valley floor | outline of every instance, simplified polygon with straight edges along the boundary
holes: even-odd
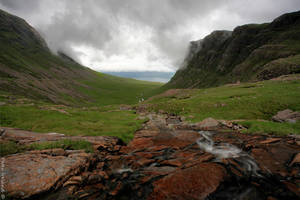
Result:
[[[281,123],[275,122],[271,118],[278,112],[287,109],[294,111],[300,111],[300,75],[288,75],[272,80],[260,82],[235,84],[227,85],[215,88],[199,89],[172,89],[158,95],[154,96],[139,104],[127,105],[114,105],[87,107],[76,107],[61,105],[56,105],[7,94],[0,94],[0,126],[20,128],[25,130],[45,133],[52,132],[62,133],[68,135],[84,135],[93,136],[102,135],[117,136],[127,143],[134,137],[133,133],[140,128],[147,119],[141,119],[135,112],[140,109],[150,112],[174,114],[182,117],[187,121],[195,123],[209,117],[212,117],[219,120],[227,120],[247,128],[241,131],[247,133],[262,134],[281,135],[300,134],[300,122],[290,123],[285,122]]]

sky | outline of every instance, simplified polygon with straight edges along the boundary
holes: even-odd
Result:
[[[80,63],[95,70],[103,72],[130,72],[137,75],[146,72],[161,72],[165,82],[180,67],[186,54],[190,40],[199,40],[215,30],[233,30],[236,26],[249,23],[260,23],[269,22],[280,15],[289,12],[300,10],[300,0],[0,0],[0,8],[23,18],[36,29],[40,32],[53,52],[62,51]],[[148,73],[153,74],[153,79],[159,79],[159,73]],[[166,78],[166,73],[171,75]]]

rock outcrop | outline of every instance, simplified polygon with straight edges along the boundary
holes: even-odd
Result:
[[[216,130],[221,126],[220,122],[212,118],[208,118],[204,119],[204,120],[200,122],[195,125],[197,129],[202,130]]]
[[[61,149],[34,151],[11,155],[5,157],[7,165],[6,171],[10,182],[6,187],[9,196],[13,198],[64,199],[175,199],[246,199],[264,200],[269,199],[296,199],[300,197],[299,191],[300,169],[299,165],[300,139],[293,137],[275,137],[263,135],[254,135],[242,134],[229,128],[220,122],[214,131],[209,132],[201,130],[193,124],[185,123],[179,116],[173,116],[143,113],[149,120],[140,131],[136,132],[133,140],[127,145],[112,137],[86,137],[89,141],[98,143],[95,153],[89,154],[79,151],[65,151]],[[30,141],[12,133],[15,129],[9,129],[6,137]],[[227,127],[227,132],[220,130]],[[41,138],[32,136],[26,132],[32,138]],[[36,136],[36,132],[30,134]],[[66,137],[61,135],[56,137]]]
[[[215,31],[210,34],[203,39],[196,41],[194,41],[190,42],[189,48],[187,54],[181,67],[180,70],[184,69],[188,66],[195,55],[201,50],[209,50],[209,49],[218,47],[221,44],[232,35],[232,31],[221,30],[219,31]]]
[[[275,114],[272,118],[273,121],[280,122],[286,122],[295,123],[300,120],[300,114],[299,112],[295,112],[289,109],[285,109],[287,110],[279,111],[276,115]]]
[[[69,178],[82,171],[85,171],[89,166],[91,164],[92,156],[83,152],[65,152],[62,148],[58,152],[49,152],[49,154],[45,151],[27,152],[29,153],[13,155],[5,157],[5,165],[4,172],[7,182],[5,190],[12,198],[26,198],[59,188]]]

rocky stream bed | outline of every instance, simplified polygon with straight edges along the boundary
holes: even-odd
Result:
[[[144,124],[143,128],[136,132],[133,140],[127,145],[117,138],[104,136],[67,137],[61,134],[41,134],[10,128],[5,128],[0,140],[12,140],[17,141],[21,144],[26,144],[43,141],[53,141],[66,138],[77,139],[82,139],[92,142],[95,153],[86,153],[80,150],[68,150],[58,149],[34,151],[4,156],[5,164],[4,172],[6,197],[12,199],[34,199],[49,200],[84,199],[88,200],[101,199],[158,199],[193,199],[197,200],[206,199],[210,200],[219,199],[253,200],[300,199],[300,138],[297,136],[279,137],[263,135],[254,135],[242,134],[231,125],[222,124],[211,119],[198,124],[189,124],[181,121],[180,117],[160,114],[141,113],[141,117],[148,117],[149,121]]]

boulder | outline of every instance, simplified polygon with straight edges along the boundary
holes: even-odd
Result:
[[[179,124],[181,122],[181,118],[177,116],[168,116],[166,119],[166,123],[169,124]]]
[[[226,172],[225,168],[220,165],[213,163],[203,163],[198,165],[184,170],[180,170],[161,179],[153,183],[154,188],[152,193],[148,199],[161,199],[159,200],[168,199],[176,199],[180,200],[189,199],[194,199],[201,200],[206,198],[207,196],[215,191],[223,180],[224,180]]]
[[[294,158],[290,164],[290,166],[291,166],[297,163],[300,163],[300,153],[299,153],[297,154],[296,154]]]
[[[279,111],[276,115],[275,114],[272,118],[273,121],[278,122],[286,122],[295,123],[295,122],[300,120],[300,113],[298,112],[294,112],[291,110],[289,109],[285,109],[287,110]]]
[[[132,107],[129,105],[122,104],[122,106],[121,104],[119,109],[122,110],[132,110]]]
[[[81,155],[65,156],[52,156],[47,154],[41,153],[26,153],[24,154],[16,154],[9,156],[4,157],[5,161],[4,173],[5,175],[4,179],[7,181],[5,186],[5,190],[9,195],[15,199],[22,199],[26,198],[48,191],[52,188],[57,188],[63,184],[69,178],[87,167],[89,162],[88,163],[90,154]]]
[[[195,127],[196,129],[205,130],[216,130],[221,125],[220,122],[212,118],[207,118],[202,121],[196,124],[195,123]]]

